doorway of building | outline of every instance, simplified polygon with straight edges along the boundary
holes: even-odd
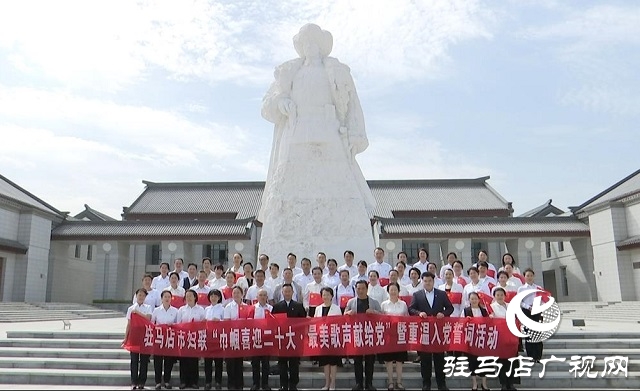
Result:
[[[543,271],[543,288],[551,293],[552,296],[558,301],[557,287],[556,280],[556,275],[555,270],[550,270],[546,271]]]

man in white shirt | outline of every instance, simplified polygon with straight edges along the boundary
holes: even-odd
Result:
[[[251,358],[253,385],[251,390],[256,390],[260,389],[265,390],[269,389],[269,375],[270,369],[269,356],[256,356]],[[272,312],[272,305],[266,302],[269,300],[269,292],[265,289],[257,289],[257,298],[258,302],[254,305],[254,319],[265,319],[265,311]],[[253,274],[257,282],[250,288],[255,288],[258,280],[257,274]],[[260,272],[265,273],[259,269],[256,273]],[[264,276],[262,278],[264,281]]]
[[[148,365],[150,355],[130,352],[131,381],[132,389],[138,388],[143,389],[147,379]],[[149,320],[152,318],[153,308],[149,305],[144,303],[148,292],[143,288],[141,288],[136,291],[136,303],[129,307],[126,314],[127,324],[125,333],[125,337],[122,343],[123,345],[128,341],[131,325],[131,320],[132,314],[137,314],[142,316]],[[168,270],[168,263],[167,265],[167,272]]]
[[[265,272],[265,276],[269,271],[269,259],[268,255],[264,254],[260,254],[258,258],[258,265],[256,266],[256,270],[262,270]]]
[[[354,277],[358,274],[358,270],[356,265],[354,263],[354,252],[350,250],[346,250],[343,255],[343,256],[345,263],[337,269],[340,273],[343,270],[348,270],[349,272],[349,279],[353,278]]]
[[[386,263],[384,260],[384,256],[385,252],[381,247],[377,247],[374,251],[375,262],[371,263],[368,267],[367,272],[370,277],[370,271],[377,271],[380,278],[389,278],[389,272],[392,268],[390,264]]]
[[[320,295],[320,291],[325,286],[322,279],[323,276],[321,267],[316,266],[312,269],[312,273],[314,281],[308,284],[307,285],[304,292],[303,304],[308,313],[311,317],[315,316],[315,308],[317,304],[311,305],[310,300],[312,293]]]
[[[316,258],[317,266],[320,267],[323,272],[323,275],[328,274],[329,270],[326,263],[327,263],[327,258],[325,253],[323,252],[319,252]]]
[[[294,277],[301,273],[303,273],[304,269],[304,266],[301,268],[297,266],[297,257],[294,253],[289,253],[287,256],[288,267],[291,268],[294,274]],[[301,265],[303,263],[304,259],[301,261]]]
[[[208,294],[211,289],[207,284],[206,286],[207,280],[207,275],[204,270],[200,270],[198,274],[197,283],[196,285],[191,287],[190,289],[196,292],[197,296],[197,304],[205,308],[210,305],[208,297]]]
[[[543,350],[543,346],[542,342],[535,343],[529,342],[529,338],[525,342],[526,353],[529,357],[533,358],[534,362],[539,362],[542,357]],[[531,311],[536,293],[531,293],[521,301],[522,312],[530,319],[539,322],[541,319],[541,314],[532,315]],[[534,283],[535,274],[532,269],[529,268],[524,271],[525,284],[518,288],[518,293],[525,291],[537,291],[540,287]]]
[[[160,275],[154,277],[152,281],[151,288],[160,292],[170,285],[170,282],[168,274],[169,272],[169,263],[163,261],[160,265]]]
[[[360,260],[357,265],[357,267],[358,271],[356,276],[352,277],[350,282],[353,287],[355,287],[357,282],[360,281],[364,281],[369,282],[367,271],[368,267],[367,262],[363,260]]]
[[[245,295],[245,299],[247,303],[251,304],[255,304],[258,300],[259,292],[263,290],[268,293],[268,302],[273,304],[273,290],[265,284],[265,275],[264,271],[259,269],[254,272],[254,277],[255,283],[250,287],[248,289]]]
[[[274,290],[276,286],[282,283],[282,278],[280,275],[280,268],[278,264],[276,263],[271,263],[270,267],[269,268],[269,276],[266,278],[265,283],[268,286],[273,290]]]
[[[311,271],[311,262],[308,258],[304,258],[301,260],[302,272],[296,275],[296,270],[292,269],[294,276],[294,281],[304,289],[309,283],[313,282],[313,277]]]
[[[174,272],[178,273],[180,277],[180,281],[182,281],[188,274],[184,269],[183,271],[184,260],[181,258],[176,258],[174,261],[174,268],[173,272]]]

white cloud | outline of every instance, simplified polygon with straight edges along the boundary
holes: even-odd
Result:
[[[640,98],[636,73],[640,62],[638,47],[640,43],[640,6],[634,4],[625,6],[602,5],[586,8],[579,7],[574,10],[562,10],[568,16],[560,22],[543,26],[529,27],[518,34],[520,38],[548,42],[556,59],[567,68],[567,78],[575,78],[579,83],[566,86],[558,94],[558,101],[564,105],[581,107],[589,111],[609,113],[618,116],[640,116]]]
[[[11,89],[0,87],[0,127],[3,137],[0,147],[0,163],[3,173],[58,208],[76,213],[84,203],[113,216],[119,216],[120,206],[129,205],[142,190],[140,180],[169,181],[234,180],[239,176],[254,175],[255,169],[250,168],[244,155],[253,142],[242,128],[224,126],[213,123],[202,125],[191,122],[178,114],[142,107],[119,105],[112,102],[84,99],[73,96],[22,88]]]
[[[399,81],[434,77],[446,70],[448,48],[457,42],[480,38],[490,38],[494,15],[477,1],[437,1],[433,2],[387,1],[350,2],[346,1],[307,2],[301,0],[282,2],[243,1],[229,2],[209,2],[194,0],[190,2],[135,2],[121,0],[105,2],[65,1],[25,1],[0,4],[0,48],[5,48],[17,69],[36,75],[44,75],[60,82],[67,87],[116,91],[147,76],[146,71],[153,66],[162,67],[176,79],[232,80],[239,83],[266,83],[271,79],[273,66],[296,55],[291,42],[292,37],[304,22],[317,22],[334,33],[336,55],[351,66],[360,77],[387,84]]]

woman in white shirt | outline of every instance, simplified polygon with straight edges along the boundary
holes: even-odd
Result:
[[[513,269],[513,273],[521,274],[520,270],[516,265],[515,259],[514,259],[513,255],[509,253],[505,253],[502,257],[502,262],[501,260],[502,266],[498,271],[500,271],[504,270],[505,266],[509,263],[511,265]]]
[[[253,265],[249,262],[243,265],[244,276],[237,278],[236,285],[241,287],[245,294],[249,287],[253,285],[254,281],[253,272]]]
[[[204,361],[205,383],[205,389],[211,389],[212,385],[212,380],[215,380],[215,386],[218,390],[222,385],[222,380],[223,358],[205,358]],[[208,293],[208,297],[211,304],[205,309],[205,321],[221,321],[224,316],[224,308],[221,303],[222,299],[222,293],[217,289],[213,289]],[[212,375],[215,371],[215,376]]]
[[[510,264],[506,264],[503,271],[507,273],[508,277],[508,280],[512,283],[518,288],[524,284],[525,280],[523,276],[518,277],[514,274],[514,270],[512,265]]]
[[[160,305],[160,292],[156,290],[151,287],[153,277],[149,274],[145,274],[142,279],[142,287],[146,290],[147,294],[145,298],[144,304],[150,305],[152,309]],[[135,293],[133,296],[132,304],[136,304],[137,300],[137,296]]]
[[[157,325],[172,325],[177,323],[178,309],[172,306],[172,293],[171,288],[166,288],[161,294],[161,305],[153,310],[151,322]],[[157,391],[163,387],[170,386],[171,375],[175,361],[175,357],[154,355],[154,370],[156,387]],[[170,277],[172,285],[174,279],[176,286],[179,279],[179,274],[174,271]]]
[[[205,272],[207,277],[207,281],[209,282],[214,279],[216,275],[212,269],[212,262],[210,258],[206,257],[202,259],[202,268]]]
[[[411,282],[410,284],[405,286],[409,295],[413,295],[413,293],[422,289],[423,289],[423,285],[420,279],[421,273],[419,269],[414,267],[412,267],[409,271],[409,277]]]
[[[434,287],[437,287],[443,284],[445,282],[439,277],[438,276],[437,269],[437,265],[433,262],[429,262],[427,265],[427,271],[432,273],[434,276]]]
[[[542,319],[542,314],[539,313],[534,315],[531,312],[532,307],[536,294],[531,293],[521,301],[522,312],[531,320],[538,322]],[[543,349],[543,342],[530,342],[528,337],[525,341],[525,346],[527,355],[535,360],[534,362],[538,363],[542,357]],[[525,291],[537,290],[541,287],[534,283],[535,274],[532,269],[529,268],[524,271],[525,284],[518,288],[518,293]]]
[[[439,289],[446,292],[453,306],[454,310],[450,317],[460,317],[462,309],[462,300],[464,289],[461,285],[454,282],[454,274],[453,269],[449,269],[445,269],[444,273],[445,281],[442,285],[438,286],[438,290]]]
[[[331,258],[327,262],[328,273],[323,275],[323,281],[325,286],[330,287],[336,287],[340,282],[340,277],[339,273],[337,269],[338,268],[336,260]]]
[[[337,371],[337,366],[341,364],[341,356],[319,356],[317,359],[319,366],[324,368],[325,381],[325,385],[321,390],[335,390],[336,375]],[[322,297],[323,302],[322,305],[315,307],[315,312],[314,317],[339,316],[343,314],[339,306],[333,303],[334,292],[332,288],[328,287],[323,287],[320,292]]]
[[[488,311],[480,304],[481,300],[476,292],[470,292],[469,297],[469,306],[464,309],[464,317],[488,317]],[[477,356],[471,354],[467,354],[469,365],[469,370],[472,375],[472,391],[477,390],[477,377],[481,377],[482,381],[482,390],[489,390],[487,383],[487,379],[484,373],[480,374],[476,374],[475,372],[479,367],[479,361]]]
[[[375,270],[371,270],[369,273],[369,279],[368,296],[376,300],[379,304],[388,299],[388,295],[386,291],[383,287],[379,285],[379,273]]]
[[[408,356],[407,351],[396,352],[379,354],[379,359],[385,362],[388,379],[388,390],[403,390],[405,389],[402,383],[403,363],[408,360]],[[409,316],[407,304],[404,301],[399,299],[400,285],[396,282],[390,282],[388,286],[386,287],[389,298],[381,303],[381,309],[384,314],[398,316]],[[395,386],[393,380],[393,363],[396,363],[395,367],[396,371],[396,381]]]
[[[197,305],[197,294],[194,290],[188,289],[185,295],[186,304],[178,310],[178,323],[198,322],[205,320],[205,311],[203,306]],[[199,383],[199,375],[198,358],[192,357],[184,357],[180,359],[180,387],[197,388]]]
[[[517,360],[510,363],[508,358],[498,359],[498,361],[502,366],[499,373],[499,379],[503,390],[515,390],[514,383],[516,382],[515,371],[517,363]],[[500,286],[496,286],[493,291],[494,300],[491,306],[493,313],[489,316],[492,318],[498,318],[502,319],[506,318],[506,313],[508,305],[505,301],[506,295],[506,290]],[[517,356],[517,352],[514,352],[513,357]],[[509,376],[506,375],[510,372]],[[505,272],[499,272],[500,274]],[[513,364],[514,368],[511,368]]]
[[[149,356],[148,354],[143,354],[130,352],[130,357],[131,361],[130,365],[131,373],[131,389],[143,389],[147,379]],[[151,319],[153,307],[145,303],[145,299],[147,295],[146,289],[140,287],[135,294],[136,302],[128,308],[126,316],[127,324],[124,339],[121,346],[125,346],[129,337],[131,325],[131,318],[132,314],[137,314],[142,316],[149,320]]]
[[[234,253],[232,259],[233,264],[232,266],[228,268],[227,272],[231,271],[232,272],[236,275],[236,281],[243,273],[243,266],[242,268],[243,259],[242,255],[239,253]]]
[[[171,294],[171,305],[177,309],[181,308],[184,304],[185,290],[183,287],[178,285],[179,281],[180,281],[180,277],[179,273],[175,272],[171,272],[169,277],[170,281],[170,286],[164,289],[164,291],[169,291]]]
[[[212,289],[219,289],[223,287],[226,283],[224,271],[224,267],[221,265],[216,265],[213,269],[214,277],[211,279],[207,281],[209,281],[208,286]]]
[[[472,292],[481,292],[487,295],[490,295],[490,291],[486,284],[482,283],[479,278],[479,272],[477,267],[471,266],[467,272],[471,281],[464,287],[463,294],[462,304],[464,309],[470,305],[469,299],[469,294]]]
[[[304,293],[303,304],[306,309],[309,317],[314,316],[315,312],[315,308],[317,305],[312,298],[312,294],[316,295],[320,295],[321,289],[325,286],[323,282],[323,275],[322,268],[317,266],[312,269],[312,274],[314,281],[308,284],[304,289]]]
[[[464,268],[463,262],[459,260],[455,260],[452,266],[452,268],[454,272],[454,281],[463,286],[463,289],[470,281],[469,277],[468,277],[463,274]]]
[[[501,288],[505,291],[505,300],[506,298],[506,292],[517,292],[517,286],[513,282],[509,280],[508,274],[504,271],[499,271],[497,277],[498,275],[498,283],[492,289],[491,294],[495,297],[494,293],[496,289]]]
[[[245,315],[244,310],[250,307],[243,302],[244,291],[242,287],[236,285],[233,288],[233,301],[226,305],[224,311],[224,320],[236,320],[244,317]],[[244,385],[243,378],[243,358],[227,358],[226,362],[228,382],[227,388],[230,390],[242,390]]]

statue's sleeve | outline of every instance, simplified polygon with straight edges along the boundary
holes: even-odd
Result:
[[[345,119],[345,124],[347,128],[349,137],[350,144],[356,149],[355,153],[360,153],[367,149],[369,144],[366,133],[363,111],[355,88],[355,84],[349,72],[348,75],[348,91],[349,95],[348,104],[347,115]]]
[[[278,108],[278,101],[283,95],[282,89],[280,84],[281,82],[281,66],[275,69],[274,74],[275,79],[266,93],[263,99],[261,114],[264,119],[275,124],[282,122],[285,118]]]

